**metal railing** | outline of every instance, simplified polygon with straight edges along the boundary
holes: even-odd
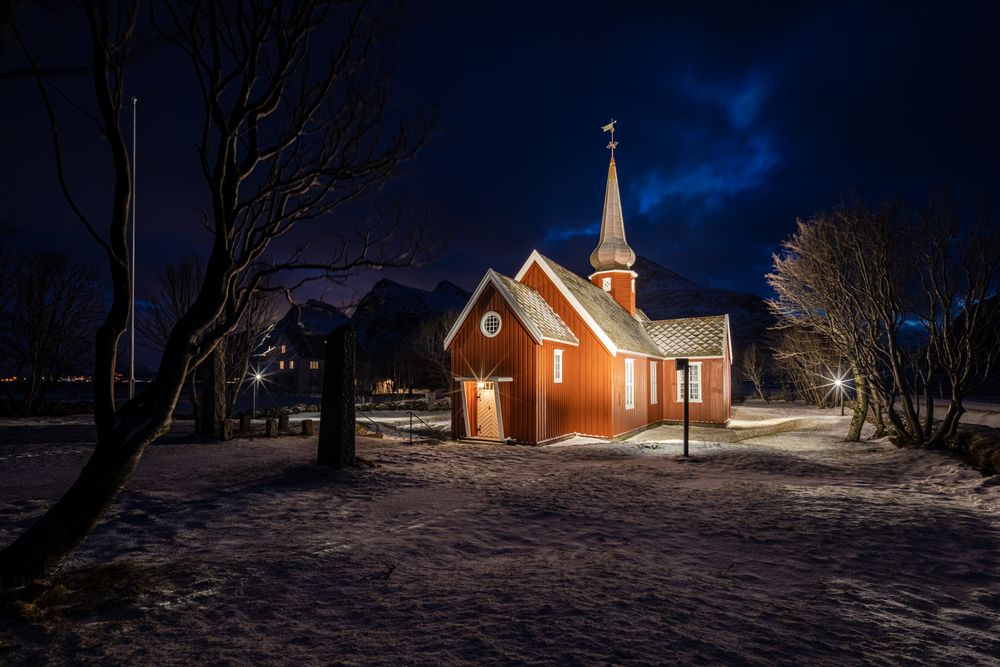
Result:
[[[379,423],[374,420],[366,413],[364,411],[356,410],[356,414],[359,414],[363,416],[370,422],[373,424],[376,433],[381,433],[381,427]]]
[[[408,444],[413,444],[413,421],[414,417],[429,430],[434,433],[438,433],[440,429],[435,428],[422,419],[419,415],[417,415],[412,411],[407,411],[409,416],[409,437]]]

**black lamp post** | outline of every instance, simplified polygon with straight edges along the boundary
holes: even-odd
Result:
[[[689,454],[689,378],[690,366],[687,358],[678,358],[675,360],[676,370],[683,370],[683,456],[688,458]]]

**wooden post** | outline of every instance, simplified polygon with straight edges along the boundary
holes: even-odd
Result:
[[[277,437],[278,433],[277,424],[277,420],[270,418],[265,421],[265,433],[267,437]]]
[[[354,465],[355,459],[355,335],[350,325],[341,325],[328,336],[326,346],[326,359],[322,397],[321,420],[318,444],[317,463],[338,468]]]
[[[288,431],[289,427],[289,414],[281,414],[278,418],[278,428],[279,432],[284,432]]]
[[[305,436],[310,436],[314,435],[315,431],[314,425],[314,421],[310,419],[305,419],[301,421],[302,435]]]
[[[245,413],[240,416],[240,432],[245,434],[250,432],[251,428],[251,416],[247,413]]]

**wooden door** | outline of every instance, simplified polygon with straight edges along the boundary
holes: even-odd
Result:
[[[477,390],[477,424],[479,437],[499,439],[500,435],[496,398],[495,383],[488,382],[483,384],[483,388]]]

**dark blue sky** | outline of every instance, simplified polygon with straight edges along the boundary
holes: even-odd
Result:
[[[488,267],[512,274],[534,247],[583,273],[596,240],[608,157],[600,126],[614,116],[619,122],[617,160],[627,232],[635,251],[702,283],[765,294],[770,255],[798,218],[834,204],[840,195],[854,190],[873,201],[897,194],[919,200],[933,189],[954,185],[960,196],[972,198],[1000,181],[1000,129],[996,120],[1000,42],[994,37],[1000,16],[992,3],[932,3],[920,5],[821,4],[585,3],[431,3],[415,4],[392,54],[396,98],[405,113],[434,107],[438,118],[433,138],[394,189],[415,210],[429,210],[434,227],[450,239],[447,253],[428,266],[388,276],[426,288],[445,278],[471,290]],[[133,69],[128,88],[142,100],[139,145],[140,292],[149,289],[162,264],[206,245],[192,212],[205,198],[192,147],[196,129],[188,64],[170,53],[155,53]],[[48,134],[31,82],[5,83],[0,177],[11,191],[5,200],[23,231],[16,244],[23,248],[53,247],[99,263],[97,251],[61,200],[55,185]],[[73,182],[96,215],[102,211],[106,154],[92,131],[63,104]],[[68,14],[46,27],[46,44],[65,43],[60,55],[71,54],[81,21]],[[359,275],[349,290],[331,289],[326,298],[341,302],[366,289],[380,274]],[[86,81],[62,81],[67,93],[87,94]],[[324,289],[316,285],[300,297],[318,296]],[[8,45],[5,61],[16,60]]]

